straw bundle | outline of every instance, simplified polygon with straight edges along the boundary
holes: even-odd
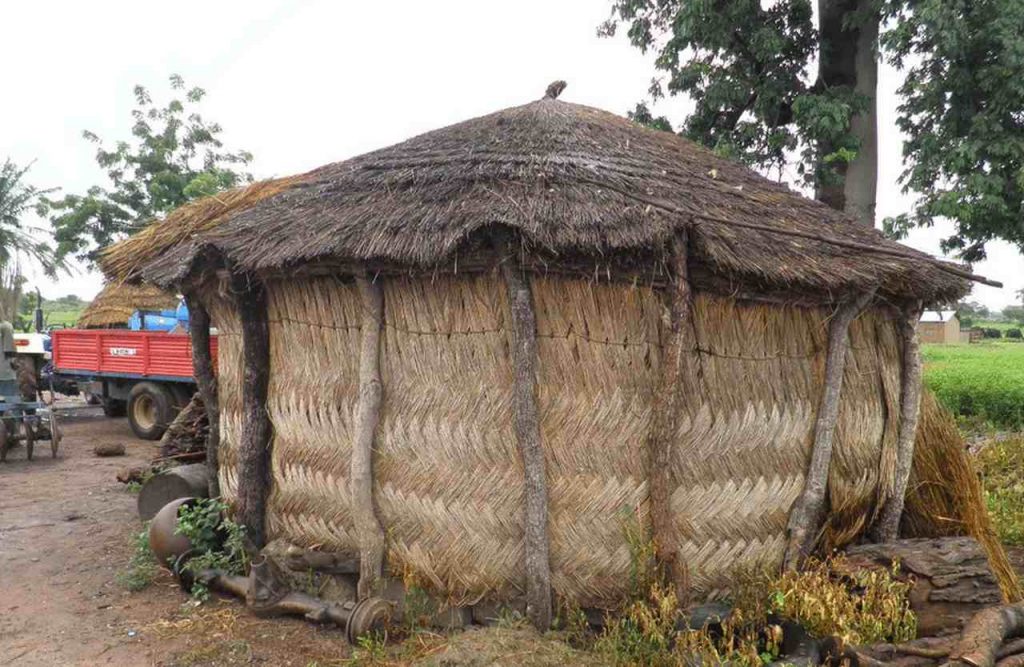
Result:
[[[77,326],[83,328],[110,327],[126,327],[133,312],[137,310],[156,311],[176,308],[179,300],[176,294],[151,285],[142,284],[138,285],[119,282],[108,282],[79,317]]]
[[[140,260],[160,257],[173,248],[194,243],[197,237],[214,229],[225,221],[230,214],[246,209],[265,199],[307,180],[309,175],[298,175],[283,178],[269,179],[222,192],[190,202],[176,209],[161,220],[155,221],[127,239],[107,248],[101,253],[100,264],[105,274],[120,281],[134,281],[140,278]]]
[[[959,535],[971,535],[983,546],[1006,601],[1013,602],[1023,599],[1021,585],[996,534],[986,508],[981,485],[953,416],[939,404],[931,392],[925,391],[923,397],[911,477],[901,529],[902,534],[911,537],[929,537]]]

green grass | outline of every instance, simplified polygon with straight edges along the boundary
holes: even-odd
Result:
[[[987,341],[968,345],[922,345],[925,382],[944,405],[960,418],[972,422],[986,422],[997,428],[1018,430],[1024,428],[1024,343],[1008,341]]]
[[[63,325],[66,327],[70,327],[74,326],[84,309],[49,311],[44,313],[46,324],[50,326],[57,325]]]

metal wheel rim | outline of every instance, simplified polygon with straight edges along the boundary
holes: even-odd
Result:
[[[155,427],[157,423],[156,406],[156,402],[152,397],[144,393],[138,396],[132,403],[132,415],[135,422],[140,428],[147,431]]]

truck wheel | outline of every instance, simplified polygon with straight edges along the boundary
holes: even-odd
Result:
[[[107,399],[102,402],[104,415],[107,417],[112,418],[125,417],[127,410],[126,401],[114,399]]]
[[[127,409],[129,424],[137,437],[147,440],[159,440],[175,416],[174,401],[170,392],[164,387],[158,384],[149,382],[140,382],[133,387],[129,395]]]

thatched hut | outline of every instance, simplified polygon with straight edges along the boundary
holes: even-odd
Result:
[[[126,327],[131,316],[136,310],[149,311],[157,311],[176,308],[180,298],[172,291],[165,290],[150,284],[134,284],[119,282],[109,282],[83,311],[77,320],[77,327],[85,328]]]
[[[891,538],[902,513],[918,416],[920,370],[913,328],[921,306],[958,299],[969,290],[969,272],[900,245],[828,208],[671,133],[648,130],[613,114],[549,97],[431,132],[394,146],[291,178],[265,182],[187,206],[105,254],[104,268],[119,280],[140,280],[187,293],[196,337],[205,335],[208,314],[220,333],[216,386],[201,344],[194,345],[201,388],[219,412],[219,479],[222,492],[259,541],[279,537],[304,547],[360,554],[363,595],[386,573],[419,582],[456,604],[526,596],[533,620],[545,624],[553,595],[587,607],[612,605],[626,593],[631,565],[630,524],[650,532],[658,555],[681,586],[707,597],[726,586],[733,568],[798,563],[820,538],[838,545],[870,534]]]

